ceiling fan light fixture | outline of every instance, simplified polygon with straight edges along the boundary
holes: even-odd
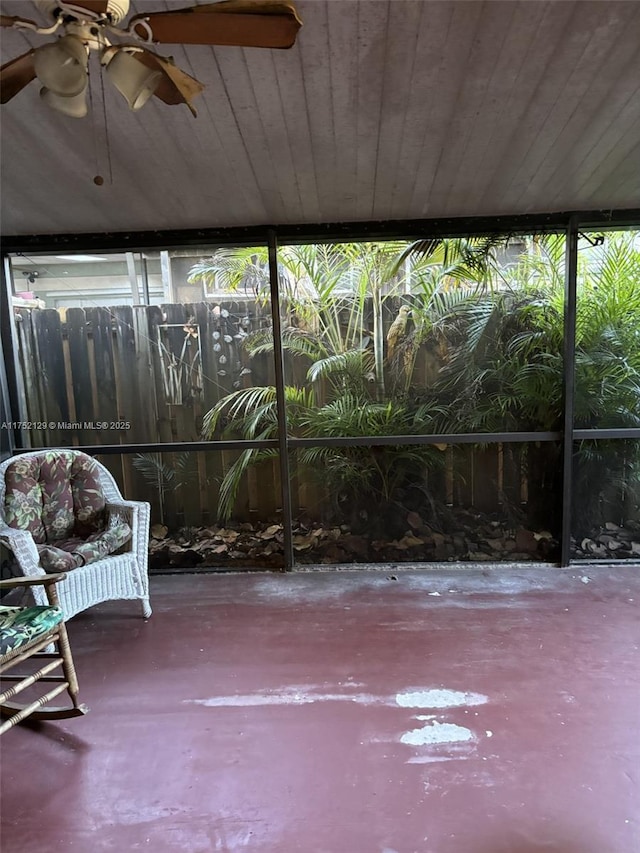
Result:
[[[127,16],[130,6],[130,0],[107,0],[103,3],[84,4],[81,2],[76,4],[73,0],[35,0],[36,6],[45,18],[55,19],[62,15],[71,13],[80,16],[84,16],[90,20],[99,18],[104,14],[113,24],[117,24]]]
[[[45,88],[62,98],[72,98],[83,92],[87,85],[88,52],[81,40],[71,35],[66,35],[49,44],[36,49],[33,55],[33,64],[36,75]]]
[[[131,110],[139,110],[155,92],[161,80],[162,72],[149,68],[125,50],[118,50],[108,63],[106,67],[106,73],[111,82],[126,100]]]
[[[87,88],[85,85],[85,89],[77,95],[70,97],[62,97],[45,87],[40,90],[40,96],[44,102],[57,111],[75,118],[84,118],[88,113],[87,97],[86,96]]]

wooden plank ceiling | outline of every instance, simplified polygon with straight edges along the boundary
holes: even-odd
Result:
[[[88,118],[77,120],[52,111],[40,101],[37,80],[1,109],[2,232],[6,234],[91,232],[486,215],[636,207],[640,205],[640,3],[611,0],[481,2],[472,0],[301,0],[296,4],[304,25],[291,51],[172,45],[157,48],[206,85],[195,120],[185,106],[169,107],[153,98],[140,112],[133,112],[95,67],[91,79],[92,109]],[[4,30],[1,45],[3,63],[51,38]],[[4,14],[39,17],[29,0],[3,0],[0,6]],[[135,0],[131,11],[184,7],[189,1]],[[106,179],[101,188],[92,182],[97,173]]]

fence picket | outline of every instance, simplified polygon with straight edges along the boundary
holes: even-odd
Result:
[[[24,390],[25,414],[28,420],[35,421],[40,420],[42,416],[39,406],[35,376],[36,360],[36,354],[32,336],[31,312],[27,309],[16,309],[15,324],[18,342],[20,365],[24,383]],[[43,436],[32,430],[29,434],[30,446],[37,447],[43,446]]]
[[[38,371],[40,380],[43,418],[49,425],[44,437],[49,446],[66,446],[71,444],[69,431],[59,425],[69,421],[69,410],[66,399],[66,380],[60,316],[56,310],[47,309],[32,312],[32,320],[37,349],[40,358]]]
[[[140,425],[134,417],[135,397],[135,371],[131,369],[136,363],[136,344],[133,319],[133,309],[129,306],[119,306],[110,310],[113,316],[112,331],[112,344],[114,379],[116,395],[116,406],[118,420],[128,422],[130,426],[129,430],[122,434],[122,441],[130,443],[141,442],[146,439],[140,429]]]
[[[77,422],[82,425],[97,419],[93,406],[91,375],[89,361],[89,351],[87,339],[87,327],[85,310],[81,308],[69,308],[66,313],[67,321],[67,331],[73,390]],[[96,440],[93,430],[83,428],[73,429],[74,444],[92,444]]]
[[[155,346],[157,323],[161,321],[161,312],[157,306],[147,307],[134,308],[135,345],[136,349],[135,374],[135,408],[132,417],[143,442],[170,441],[170,432],[161,428],[158,410],[158,388],[156,380],[157,372],[155,364],[157,347]]]
[[[118,430],[112,429],[110,425],[118,421],[117,391],[115,381],[115,372],[113,352],[112,315],[107,308],[86,308],[85,312],[93,348],[93,370],[91,374],[94,403],[94,423],[108,424],[94,433],[94,443],[121,444],[123,434]]]

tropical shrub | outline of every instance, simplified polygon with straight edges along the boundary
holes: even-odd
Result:
[[[514,265],[493,272],[493,286],[478,292],[466,284],[457,303],[432,322],[430,334],[445,342],[442,369],[432,391],[438,402],[434,425],[438,432],[474,431],[549,431],[563,428],[564,304],[564,239],[557,236],[532,242]],[[576,333],[574,427],[636,427],[640,425],[640,255],[635,234],[613,234],[595,251],[579,254]],[[580,443],[574,459],[576,503],[574,509],[575,530],[581,535],[601,516],[603,495],[630,488],[638,481],[637,462],[634,470],[625,441],[612,444]],[[540,487],[541,513],[548,512],[549,495],[557,496],[553,512],[561,512],[560,458],[558,445],[548,444],[530,447],[530,465],[537,474],[529,480]],[[536,493],[529,496],[536,512]]]
[[[408,408],[404,401],[387,395],[382,313],[384,302],[401,289],[401,275],[392,266],[404,244],[383,244],[287,247],[282,253],[281,264],[287,323],[282,335],[288,381],[285,391],[288,434],[305,438],[377,436],[419,434],[425,432],[426,412],[422,407]],[[336,518],[346,519],[355,528],[384,518],[388,528],[392,517],[402,514],[424,489],[424,467],[440,464],[441,451],[428,446],[400,447],[387,446],[363,447],[301,448],[295,462],[312,476],[321,471]],[[270,386],[240,389],[225,397],[204,417],[203,434],[210,438],[221,435],[255,439],[277,437],[276,389]],[[248,466],[273,457],[273,452],[247,449],[230,468],[221,486],[219,512],[222,518],[228,518],[233,510],[241,479]],[[229,286],[240,286],[244,262],[251,260],[251,276],[255,276],[256,249],[249,254],[235,256],[236,264],[226,255],[210,264],[216,275],[233,270],[226,280]],[[251,359],[274,348],[270,330],[247,336],[243,344]],[[294,384],[295,361],[305,365],[301,383]],[[207,275],[204,263],[192,275]]]
[[[283,247],[279,258],[283,299],[288,434],[304,438],[347,438],[465,432],[546,431],[562,429],[564,397],[564,237],[526,239],[509,261],[504,252],[509,242],[500,236],[477,240],[428,240],[410,244],[353,244]],[[640,425],[640,265],[635,235],[613,234],[597,252],[582,251],[579,258],[576,343],[575,424],[579,427]],[[433,518],[439,514],[427,487],[426,472],[442,463],[442,452],[431,445],[381,445],[372,447],[307,447],[297,450],[296,461],[311,476],[320,471],[332,497],[335,514],[355,523],[351,507],[362,509],[370,526],[374,519],[400,518],[407,509],[419,509]],[[205,417],[203,431],[207,437],[275,438],[277,434],[276,394],[272,386],[240,389],[222,399]],[[224,250],[192,270],[192,277],[219,276],[231,287],[251,286],[257,295],[264,294],[268,280],[266,249]],[[560,511],[560,444],[542,443],[529,447],[530,502],[542,520]],[[231,516],[241,478],[248,466],[272,457],[276,451],[247,450],[233,465],[222,484],[219,510],[223,518]],[[608,494],[614,482],[636,483],[638,474],[621,442],[605,451],[611,474],[603,487]],[[383,315],[390,305],[407,305],[402,316],[412,319],[393,354],[383,334]],[[576,514],[580,530],[591,524],[603,497],[580,488]],[[270,330],[247,336],[243,344],[251,359],[273,349]],[[577,482],[595,472],[597,447],[576,454]],[[414,367],[419,354],[430,353],[434,366],[432,380],[417,382]],[[549,495],[556,495],[557,506],[549,505]]]

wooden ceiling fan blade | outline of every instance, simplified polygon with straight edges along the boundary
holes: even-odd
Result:
[[[27,25],[30,27],[36,27],[36,25],[33,21],[16,16],[0,15],[0,27],[11,27],[18,23],[22,23]]]
[[[106,13],[108,6],[109,0],[66,0],[72,5],[86,9],[88,11],[98,14]]]
[[[0,68],[0,103],[5,104],[21,91],[26,86],[35,79],[36,75],[33,60],[34,48],[26,53],[7,63]]]
[[[177,67],[173,61],[165,57],[160,56],[148,50],[133,54],[138,60],[148,67],[162,72],[162,78],[154,93],[155,97],[170,105],[185,103],[194,116],[198,115],[191,102],[193,98],[200,94],[205,88],[199,81]]]
[[[292,3],[282,0],[224,0],[218,3],[209,4],[173,11],[138,15],[131,19],[131,25],[138,36],[145,37],[147,24],[151,31],[153,42],[175,44],[201,44],[284,49],[292,47],[302,24]]]

